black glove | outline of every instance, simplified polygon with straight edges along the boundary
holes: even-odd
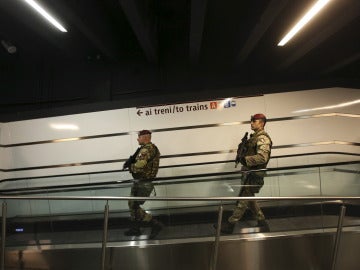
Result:
[[[142,148],[143,147],[138,147],[138,148],[134,154],[129,157],[127,161],[125,161],[125,163],[123,165],[123,170],[127,169],[125,168],[130,168],[131,164],[136,163],[136,158],[138,154]]]
[[[245,157],[241,157],[240,162],[242,165],[247,166]]]
[[[127,159],[123,165],[123,170],[125,170],[125,169],[130,167],[132,162],[131,158],[133,157],[131,155],[128,160]]]

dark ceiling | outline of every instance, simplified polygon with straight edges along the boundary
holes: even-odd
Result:
[[[18,49],[11,55],[0,45],[0,76],[1,106],[0,113],[20,115],[27,111],[38,109],[51,109],[70,105],[74,106],[104,102],[123,101],[121,106],[189,100],[206,97],[211,98],[233,95],[238,96],[290,90],[296,90],[296,84],[303,83],[324,86],[352,85],[359,86],[360,64],[360,0],[332,0],[318,16],[292,40],[286,46],[278,47],[277,43],[316,0],[133,0],[37,0],[64,25],[68,32],[62,33],[47,23],[21,0],[0,0],[0,40],[12,43]]]

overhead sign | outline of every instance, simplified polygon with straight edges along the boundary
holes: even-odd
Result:
[[[146,116],[154,116],[159,115],[174,114],[194,112],[204,111],[211,110],[217,110],[228,109],[236,106],[236,100],[231,98],[227,98],[227,99],[219,101],[211,101],[195,103],[166,105],[162,106],[142,108],[139,108],[136,112],[139,117]]]

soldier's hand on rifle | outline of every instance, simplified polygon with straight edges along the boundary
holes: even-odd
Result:
[[[128,160],[127,159],[123,165],[123,170],[125,170],[125,169],[130,167],[131,165],[131,155],[130,158]]]
[[[245,166],[247,165],[246,162],[246,161],[245,157],[241,157],[240,159],[240,163]]]
[[[129,168],[132,166],[130,165],[136,162],[136,158],[139,153],[141,149],[141,147],[139,147],[134,154],[129,157],[128,160],[127,159],[123,165],[123,170],[127,169],[125,168]]]
[[[243,161],[245,155],[247,150],[246,146],[247,142],[247,138],[248,132],[246,132],[244,136],[241,141],[242,142],[238,145],[237,154],[235,160],[235,168],[237,167],[238,163],[241,163],[242,165],[246,165],[246,161]]]

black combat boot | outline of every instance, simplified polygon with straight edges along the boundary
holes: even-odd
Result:
[[[221,225],[221,230],[220,230],[222,233],[231,234],[233,233],[233,231],[235,224],[233,224],[227,221],[228,222],[223,222]],[[218,227],[218,225],[217,224],[213,224],[214,229],[217,229]]]
[[[257,226],[260,227],[261,227],[261,231],[264,232],[269,232],[270,230],[269,226],[266,220],[258,220],[257,222]]]
[[[149,239],[153,239],[157,236],[164,226],[161,222],[156,220],[156,219],[153,218],[150,222],[151,228],[151,232],[149,238]]]
[[[130,228],[126,231],[124,233],[125,236],[137,236],[141,235],[140,226],[139,222],[135,221],[131,221]]]
[[[231,223],[227,221],[227,222],[222,223],[221,228],[221,232],[227,234],[232,234],[235,226],[235,223]]]

